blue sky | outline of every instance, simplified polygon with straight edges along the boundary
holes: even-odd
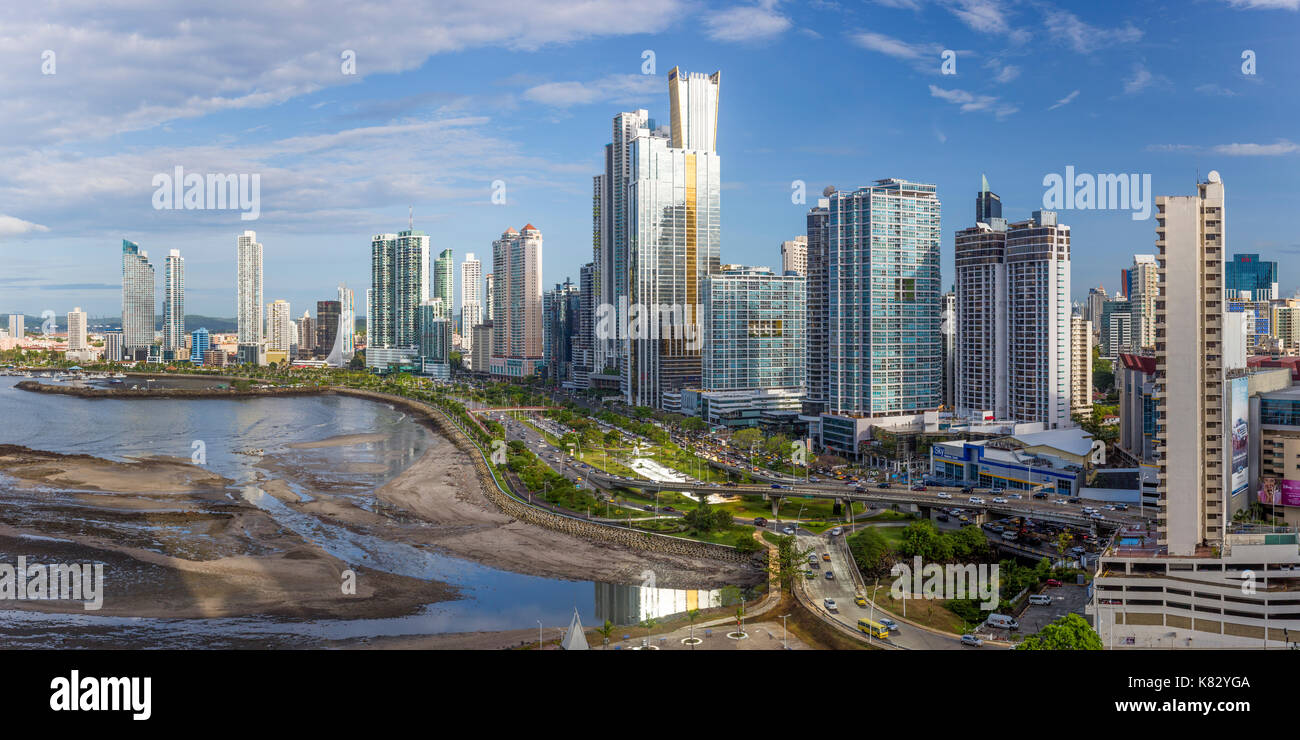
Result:
[[[120,239],[138,241],[158,265],[171,247],[186,256],[189,313],[234,316],[235,236],[251,227],[265,246],[265,298],[289,300],[298,315],[344,280],[357,290],[359,312],[369,277],[369,237],[405,228],[408,204],[435,247],[490,260],[491,240],[530,221],[544,233],[544,283],[574,279],[591,254],[590,189],[616,112],[643,107],[666,121],[668,69],[722,74],[719,146],[723,175],[723,261],[777,265],[780,242],[803,232],[805,205],[791,203],[791,181],[805,181],[810,202],[826,184],[848,189],[890,176],[937,183],[943,204],[945,284],[952,283],[952,232],[969,225],[982,172],[1013,220],[1040,208],[1048,173],[1150,173],[1155,194],[1191,194],[1197,176],[1217,168],[1227,186],[1229,252],[1257,252],[1279,261],[1284,295],[1300,286],[1289,262],[1300,249],[1293,216],[1300,202],[1299,0],[1197,0],[1190,2],[1072,3],[1029,0],[883,0],[875,2],[689,2],[685,0],[476,0],[313,3],[310,15],[241,0],[210,9],[139,0],[111,13],[88,1],[0,10],[0,100],[0,265],[0,311],[65,312],[77,304],[99,316],[120,311]],[[1073,295],[1103,282],[1112,293],[1133,253],[1153,253],[1154,223],[1114,210],[1061,212],[1073,229]],[[243,222],[236,211],[154,210],[152,177],[178,166],[199,173],[259,173],[262,217]],[[356,76],[340,73],[342,50],[356,51]],[[940,73],[944,49],[956,51],[956,75]],[[494,180],[506,182],[506,205],[490,202]],[[55,51],[55,74],[42,74],[43,51]],[[642,75],[644,50],[654,51],[655,75]],[[1254,51],[1255,75],[1242,72],[1242,51]]]

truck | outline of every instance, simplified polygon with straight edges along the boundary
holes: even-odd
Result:
[[[1018,629],[1018,622],[1009,615],[996,614],[990,614],[986,621],[987,625],[991,627],[1001,628],[1011,630]]]

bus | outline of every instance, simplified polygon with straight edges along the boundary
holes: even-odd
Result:
[[[866,619],[859,619],[857,624],[859,631],[863,632],[878,639],[888,639],[889,635],[889,630],[885,627],[877,622]]]

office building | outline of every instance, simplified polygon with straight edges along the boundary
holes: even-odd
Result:
[[[1266,301],[1279,298],[1278,285],[1278,262],[1260,260],[1258,254],[1236,254],[1226,265],[1225,300],[1258,301]]]
[[[521,232],[510,227],[493,245],[494,305],[497,318],[493,320],[493,335],[490,368],[491,374],[509,377],[526,377],[537,374],[543,363],[542,290],[542,233],[529,223]]]
[[[977,194],[975,214],[975,222],[993,225],[995,219],[1002,219],[1002,206],[999,196],[989,190],[988,182],[986,176],[982,175],[982,182],[981,191]]]
[[[461,265],[461,345],[468,350],[472,350],[473,328],[483,321],[483,304],[481,262],[471,252],[466,254],[466,258]]]
[[[1075,313],[1070,316],[1070,412],[1086,417],[1091,414],[1093,400],[1093,363],[1092,340],[1093,334],[1091,324],[1083,314]]]
[[[1300,305],[1288,299],[1284,304],[1274,304],[1271,308],[1271,318],[1270,325],[1272,332],[1272,336],[1278,339],[1284,351],[1294,353],[1300,350]]]
[[[451,312],[454,305],[453,297],[454,291],[454,266],[453,253],[451,249],[445,249],[440,252],[433,266],[433,281],[429,294],[426,299],[437,298],[441,299],[447,313],[447,318],[451,318]]]
[[[189,359],[191,363],[198,365],[204,365],[206,357],[211,350],[211,337],[209,331],[205,328],[200,328],[191,333],[190,352]]]
[[[317,346],[317,328],[316,323],[312,318],[309,311],[304,311],[303,316],[297,321],[297,343],[299,359],[309,359],[314,356]]]
[[[103,333],[104,346],[103,357],[106,362],[120,362],[124,357],[124,336],[122,332],[118,331],[111,331]]]
[[[450,356],[452,340],[451,320],[445,314],[441,298],[428,300],[421,305],[418,318],[419,334],[417,342],[421,373],[445,380],[450,378]]]
[[[1101,355],[1108,359],[1114,360],[1119,354],[1133,350],[1133,325],[1132,306],[1130,301],[1118,296],[1103,303],[1101,313],[1102,327],[1100,331],[1101,337]]]
[[[789,241],[781,242],[782,273],[792,273],[803,276],[807,276],[808,248],[808,235],[800,235]]]
[[[955,234],[955,304],[956,308],[954,405],[959,415],[983,419],[1009,420],[1008,383],[1010,351],[1007,345],[1009,310],[1006,257],[1007,234],[1005,221],[1000,218],[992,224],[980,222]]]
[[[335,346],[340,324],[341,310],[341,303],[336,300],[316,301],[316,320],[315,324],[316,338],[314,343],[318,353],[324,356]]]
[[[1069,429],[1022,433],[1000,438],[975,441],[959,440],[935,443],[929,453],[931,475],[959,485],[1018,491],[1043,490],[1054,496],[1077,496],[1087,479],[1088,458],[1092,447],[1092,435],[1081,429]]]
[[[828,361],[827,408],[819,423],[823,445],[842,454],[855,456],[873,418],[913,415],[938,408],[942,400],[942,344],[940,332],[940,203],[933,185],[898,179],[885,179],[851,192],[838,191],[830,195],[827,229]]]
[[[1156,462],[1156,413],[1155,372],[1156,364],[1154,354],[1121,353],[1114,367],[1116,389],[1119,397],[1117,411],[1120,421],[1119,438],[1116,447],[1135,464],[1152,465]]]
[[[1102,319],[1102,314],[1105,302],[1110,299],[1102,285],[1096,288],[1090,288],[1085,305],[1085,315],[1092,324],[1095,332],[1101,332],[1104,325]]]
[[[1007,228],[1007,252],[1009,380],[1008,416],[1016,421],[1044,423],[1046,430],[1072,426],[1070,411],[1070,256],[1071,231],[1069,226],[1058,223],[1056,212],[1035,211],[1030,220],[1009,224]]]
[[[21,313],[8,314],[8,332],[10,337],[21,340],[25,337],[25,315]]]
[[[578,330],[581,299],[579,288],[566,278],[564,284],[555,284],[555,289],[544,292],[542,304],[543,344],[543,357],[546,376],[553,386],[572,382],[572,359],[573,339]]]
[[[571,382],[573,388],[584,389],[590,387],[590,374],[596,370],[593,347],[595,339],[594,335],[596,306],[594,293],[595,267],[593,263],[587,263],[580,268],[577,326],[571,341]]]
[[[155,270],[148,260],[147,253],[133,242],[122,240],[122,321],[124,352],[134,357],[144,354],[153,343],[155,330]]]
[[[238,343],[242,345],[258,345],[262,343],[264,326],[263,311],[263,245],[257,241],[255,231],[246,231],[237,238],[237,321]]]
[[[950,410],[954,407],[955,392],[956,332],[957,319],[955,291],[950,291],[942,295],[942,307],[940,329],[942,339],[943,361],[943,396],[942,401],[945,409]]]
[[[492,321],[486,321],[474,327],[473,348],[470,355],[470,368],[473,373],[488,373],[490,369],[491,350],[494,327]]]

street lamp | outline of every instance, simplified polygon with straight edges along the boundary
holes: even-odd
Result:
[[[787,637],[787,626],[786,621],[791,614],[787,614],[785,615],[780,615],[783,622],[783,637],[782,641],[784,650],[788,650]]]

